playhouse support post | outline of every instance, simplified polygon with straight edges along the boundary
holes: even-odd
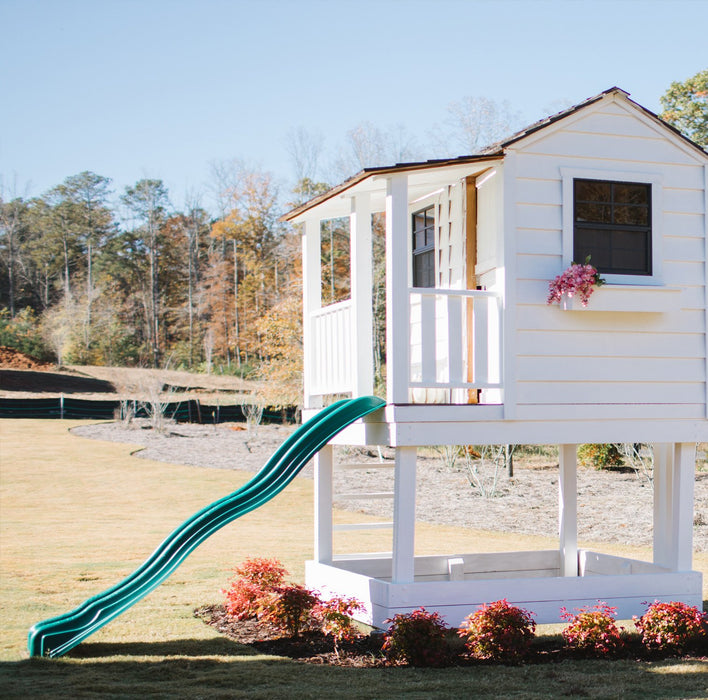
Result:
[[[559,484],[559,533],[560,555],[560,576],[573,577],[578,575],[577,519],[577,446],[573,444],[559,445],[559,463],[560,467]]]
[[[303,302],[303,343],[305,364],[303,373],[304,385],[304,408],[318,408],[322,406],[321,397],[314,397],[311,393],[312,369],[311,364],[313,355],[312,338],[312,326],[311,313],[321,307],[321,246],[320,219],[309,219],[305,221],[302,243]]]
[[[675,571],[690,571],[692,567],[692,539],[694,502],[695,443],[684,443],[668,444],[654,444],[654,514],[653,559],[655,563]]]
[[[373,393],[373,315],[372,292],[372,231],[370,197],[367,193],[357,195],[353,200],[350,218],[351,296],[352,310],[352,332],[353,346],[356,350],[353,363],[353,396],[365,396]]]
[[[394,490],[392,574],[393,583],[406,583],[414,581],[415,516],[416,482],[416,467],[417,447],[397,447],[395,453],[395,481]]]
[[[386,320],[387,364],[387,403],[402,404],[408,401],[410,334],[409,305],[409,269],[408,210],[408,182],[406,174],[395,174],[388,178],[386,194]]]
[[[333,447],[328,444],[321,448],[314,459],[315,513],[315,561],[322,563],[331,563],[333,558],[333,523],[332,518],[333,496]]]

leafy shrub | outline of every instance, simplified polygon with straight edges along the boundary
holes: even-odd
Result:
[[[666,603],[656,601],[648,607],[647,612],[642,617],[633,619],[642,639],[642,643],[649,649],[663,649],[680,653],[708,638],[708,614],[701,612],[696,606],[689,606],[682,602],[674,601]]]
[[[384,621],[390,626],[385,634],[382,649],[387,659],[391,662],[403,662],[415,666],[421,666],[436,667],[445,665],[449,657],[449,649],[446,637],[446,627],[439,613],[435,612],[431,613],[421,607],[408,614],[398,614]]]
[[[598,469],[610,469],[616,467],[620,467],[624,465],[624,459],[619,445],[610,443],[608,444],[582,444],[578,449],[578,458],[581,463]]]
[[[481,659],[499,660],[516,662],[522,659],[528,652],[534,636],[536,625],[531,613],[521,608],[509,604],[505,598],[485,605],[465,618],[457,634],[465,640],[465,644],[472,656]]]
[[[313,612],[315,617],[319,622],[324,633],[332,636],[334,640],[335,652],[339,656],[339,646],[342,641],[348,641],[360,635],[354,624],[353,615],[358,611],[363,610],[363,604],[354,597],[335,596],[326,601],[319,601],[315,606]]]
[[[251,558],[246,560],[235,569],[235,575],[230,583],[230,587],[222,592],[226,594],[226,601],[225,606],[228,613],[236,619],[240,620],[258,615],[262,599],[278,587],[282,585],[287,572],[280,562],[276,559],[260,558]]]
[[[600,601],[597,605],[577,608],[575,613],[569,613],[565,607],[561,608],[561,618],[570,624],[562,631],[562,635],[568,647],[575,650],[589,655],[601,657],[616,653],[623,645],[621,630],[615,623],[616,609]]]
[[[7,309],[0,309],[0,346],[5,346],[13,348],[39,361],[54,361],[54,356],[43,340],[40,322],[33,310],[29,307],[24,307],[13,319]]]
[[[293,637],[297,637],[310,621],[313,610],[320,601],[315,592],[297,584],[276,587],[260,599],[258,615]]]

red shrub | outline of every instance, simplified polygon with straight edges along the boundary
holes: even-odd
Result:
[[[562,635],[568,647],[593,656],[605,656],[615,653],[622,648],[623,642],[621,634],[622,628],[618,628],[615,622],[616,608],[610,606],[603,602],[598,602],[596,606],[577,608],[575,614],[568,612],[565,607],[561,608],[561,618],[570,624],[562,631]]]
[[[662,649],[674,652],[681,653],[692,645],[697,645],[702,641],[708,640],[708,614],[701,612],[696,606],[689,606],[682,602],[674,601],[666,603],[655,601],[642,617],[633,619],[642,639],[643,644],[650,649]]]
[[[448,661],[450,653],[446,638],[446,626],[437,612],[431,613],[421,607],[408,614],[398,614],[384,622],[391,625],[384,636],[384,643],[382,649],[390,662],[404,662],[414,666],[429,666],[433,667],[442,666]]]
[[[262,598],[258,612],[259,616],[273,624],[291,636],[297,637],[310,620],[314,607],[320,602],[315,592],[297,584],[276,587]]]
[[[521,608],[510,605],[505,598],[498,601],[484,605],[478,610],[465,618],[458,633],[464,640],[467,648],[475,658],[516,662],[522,659],[528,652],[534,636],[536,626],[531,613]]]
[[[258,613],[261,599],[275,588],[282,584],[287,573],[285,569],[277,559],[257,558],[251,558],[246,560],[235,569],[235,575],[231,580],[229,589],[222,591],[226,596],[225,606],[228,613],[239,620],[254,616]]]
[[[353,639],[360,634],[354,625],[353,614],[363,609],[363,604],[355,598],[349,598],[342,596],[335,596],[328,600],[318,602],[313,611],[315,618],[320,622],[323,633],[333,636],[335,644],[335,652],[338,656],[339,645],[342,641]]]

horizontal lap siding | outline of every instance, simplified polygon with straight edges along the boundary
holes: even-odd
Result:
[[[517,299],[515,350],[516,401],[522,411],[524,406],[571,404],[585,405],[584,414],[597,404],[597,418],[603,418],[603,404],[666,404],[666,417],[681,417],[681,405],[691,417],[706,402],[705,267],[704,167],[683,150],[620,104],[610,103],[518,150],[515,200]],[[625,172],[663,173],[663,283],[684,289],[675,310],[669,313],[568,312],[546,305],[549,281],[562,271],[562,167]]]

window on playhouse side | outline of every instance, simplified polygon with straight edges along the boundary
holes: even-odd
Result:
[[[412,214],[412,227],[413,287],[435,287],[435,223],[434,208],[432,206]]]
[[[562,168],[563,194],[563,260],[565,268],[572,262],[582,263],[588,258],[609,284],[646,285],[661,285],[662,251],[662,183],[660,174],[572,168]]]
[[[652,254],[651,185],[644,183],[574,179],[574,232],[573,241],[574,261],[581,262],[590,257],[592,264],[602,274],[643,275],[648,276],[652,274]]]

